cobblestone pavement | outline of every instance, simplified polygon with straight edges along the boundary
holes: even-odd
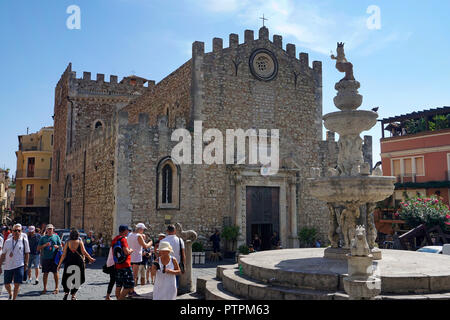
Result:
[[[87,265],[86,272],[86,281],[82,286],[77,294],[77,300],[103,300],[105,297],[107,288],[109,281],[109,275],[102,273],[102,267],[105,263],[105,258],[98,258],[96,262],[91,265]],[[23,284],[21,285],[19,294],[17,300],[63,300],[63,290],[61,284],[59,284],[60,293],[56,295],[52,294],[55,287],[52,273],[49,274],[47,290],[49,291],[45,294],[41,295],[43,289],[42,278],[42,273],[40,272],[38,285],[28,284]],[[195,265],[193,269],[193,283],[195,287],[197,276],[215,276],[216,272],[216,268],[219,263],[209,263],[204,265]],[[8,300],[8,294],[4,286],[4,277],[3,273],[0,277],[0,300]],[[145,286],[138,286],[136,291],[139,293],[151,290],[151,285]],[[235,264],[231,261],[220,262],[220,264]],[[59,282],[61,283],[62,274],[62,268],[59,273],[60,277]],[[112,295],[113,299],[115,297],[114,293],[115,287],[114,287]]]

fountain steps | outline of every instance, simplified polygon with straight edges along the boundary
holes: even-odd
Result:
[[[237,269],[226,268],[223,279],[211,278],[207,279],[198,277],[198,281],[204,281],[205,285],[200,294],[207,300],[278,300],[348,300],[348,295],[342,291],[334,292],[326,292],[315,290],[298,289],[296,290],[291,288],[269,285],[259,281],[256,281],[244,276],[240,276]],[[450,300],[450,292],[446,293],[426,294],[382,294],[375,299],[379,300]]]
[[[224,289],[229,292],[244,299],[261,300],[333,300],[334,293],[316,290],[296,289],[279,286],[275,286],[240,275],[238,270],[224,270],[222,281]]]
[[[323,249],[287,249],[257,253],[240,258],[241,272],[238,265],[224,266],[218,266],[216,278],[201,277],[197,278],[197,292],[209,300],[348,300],[348,295],[344,292],[342,280],[345,275],[346,262],[342,261],[319,258],[323,253]],[[382,294],[375,299],[390,300],[450,300],[450,272],[446,272],[447,258],[450,263],[450,257],[442,257],[442,255],[424,254],[409,252],[390,250],[383,250],[385,264],[380,267],[391,271],[385,276],[381,273],[382,285]],[[433,274],[421,275],[413,270],[398,270],[398,266],[395,261],[403,261],[413,269],[412,256],[420,266],[433,259],[427,263],[432,263],[437,266]],[[307,264],[299,262],[309,261]],[[292,260],[293,255],[297,259]]]

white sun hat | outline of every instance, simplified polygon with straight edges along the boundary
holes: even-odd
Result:
[[[159,244],[158,250],[161,251],[166,251],[173,252],[172,246],[170,245],[171,244],[165,241],[161,241]]]
[[[139,223],[136,225],[136,229],[147,229],[147,228],[144,223]]]

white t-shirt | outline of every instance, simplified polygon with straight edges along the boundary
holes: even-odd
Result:
[[[143,248],[139,243],[137,238],[141,235],[138,233],[133,233],[135,232],[128,234],[127,240],[129,247],[134,250],[133,251],[131,255],[131,263],[138,263],[142,262],[142,254]]]
[[[0,236],[0,256],[2,254],[3,242],[3,237]]]
[[[175,235],[168,235],[160,242],[167,242],[172,246],[173,252],[172,254],[171,252],[171,256],[176,258],[177,262],[179,263],[181,262],[180,255],[180,240],[181,242],[181,246],[183,249],[185,248],[184,241],[180,238]]]
[[[22,235],[16,242],[13,238],[8,238],[4,243],[3,250],[2,254],[5,254],[4,270],[12,270],[24,266],[24,253],[29,253],[30,251],[28,240]],[[13,257],[9,257],[11,253],[13,253]]]

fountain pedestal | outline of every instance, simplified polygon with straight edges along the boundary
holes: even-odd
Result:
[[[351,300],[365,300],[372,299],[381,293],[381,280],[373,275],[373,255],[372,255],[367,242],[365,228],[359,225],[356,229],[356,233],[355,237],[352,241],[352,247],[349,255],[347,253],[348,265],[348,277],[343,278],[344,288]]]

